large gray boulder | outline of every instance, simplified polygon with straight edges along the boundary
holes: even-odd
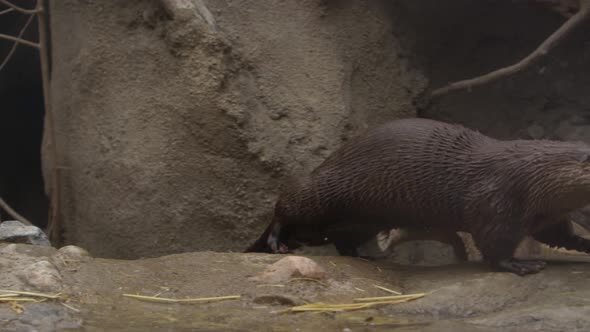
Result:
[[[52,54],[52,88],[60,172],[63,243],[80,245],[96,256],[133,258],[196,250],[242,250],[258,236],[269,221],[279,181],[296,172],[311,170],[344,141],[369,126],[391,119],[416,115],[411,100],[426,86],[425,78],[410,64],[408,52],[401,44],[399,35],[404,31],[392,14],[387,1],[360,2],[356,1],[194,1],[204,15],[170,17],[157,1],[104,1],[96,2],[65,0],[51,2]],[[45,140],[45,178],[49,178],[51,161]]]

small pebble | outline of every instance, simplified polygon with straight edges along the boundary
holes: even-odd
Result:
[[[61,247],[58,251],[57,255],[64,258],[73,259],[78,259],[80,260],[87,257],[90,257],[90,254],[84,249],[80,247],[72,245],[66,245],[68,246]]]
[[[252,278],[254,280],[272,283],[276,283],[285,282],[293,278],[302,277],[318,279],[322,279],[326,277],[326,273],[324,269],[318,265],[315,261],[305,257],[295,256],[287,256],[268,266],[263,272]]]

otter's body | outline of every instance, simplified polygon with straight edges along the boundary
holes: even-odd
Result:
[[[393,228],[403,228],[454,234],[458,231],[468,232],[472,235],[484,258],[498,268],[521,274],[538,271],[544,264],[540,262],[525,262],[512,259],[513,252],[523,238],[529,234],[546,244],[589,252],[590,242],[573,235],[570,224],[565,218],[567,213],[590,203],[590,147],[584,143],[526,140],[500,141],[464,127],[426,119],[402,119],[382,125],[347,143],[328,158],[309,175],[288,186],[280,195],[276,205],[274,219],[262,236],[248,251],[279,251],[282,243],[301,241],[312,245],[333,242],[341,254],[355,255],[355,247],[381,231]]]

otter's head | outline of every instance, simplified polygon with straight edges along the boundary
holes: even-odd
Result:
[[[558,181],[569,187],[573,190],[577,191],[590,193],[590,146],[589,148],[577,149],[570,152],[561,157],[554,157],[555,161],[550,161],[553,166],[552,175]]]
[[[535,173],[534,178],[536,184],[537,194],[544,196],[548,200],[555,201],[550,204],[563,210],[574,209],[590,204],[590,147],[583,145],[575,145],[565,145],[564,151],[551,151],[554,153],[549,153],[531,169],[531,173]]]

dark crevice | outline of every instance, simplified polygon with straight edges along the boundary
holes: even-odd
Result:
[[[43,228],[47,226],[48,204],[48,199],[45,194],[41,168],[41,146],[44,112],[41,75],[38,50],[30,47],[20,45],[0,74],[0,152],[0,196],[14,209],[37,226]],[[12,12],[2,16],[0,20],[0,33],[16,36],[26,21],[27,16],[16,12]],[[37,24],[34,19],[24,34],[26,40],[38,41]],[[12,42],[0,39],[0,62],[4,60],[12,47]],[[18,5],[27,8],[34,8],[35,1],[18,1]],[[0,210],[0,219],[5,220],[14,219],[4,211]],[[0,5],[0,10],[6,9],[5,5]]]

